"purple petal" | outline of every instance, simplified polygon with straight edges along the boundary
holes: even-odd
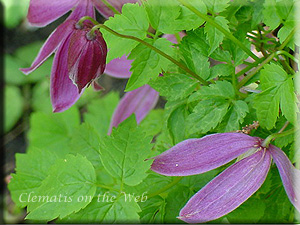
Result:
[[[296,209],[300,212],[300,170],[297,169],[293,166],[288,158],[282,150],[272,145],[270,145],[269,150],[278,169],[285,189],[289,199]]]
[[[27,17],[30,24],[34,26],[42,27],[47,25],[63,15],[69,11],[75,6],[78,1],[79,0],[64,0],[63,2],[60,0],[31,0],[28,12],[28,16]]]
[[[50,90],[51,100],[53,108],[53,112],[61,112],[66,110],[72,106],[79,98],[82,95],[78,93],[77,88],[70,79],[67,64],[67,59],[68,49],[70,38],[67,38],[65,42],[62,43],[55,55],[52,67],[51,78],[51,85]]]
[[[66,37],[74,30],[74,26],[76,22],[72,20],[68,20],[64,22],[64,23],[57,27],[57,29],[51,34],[42,47],[39,52],[38,55],[32,64],[31,67],[27,68],[20,69],[23,73],[27,75],[32,72],[36,69],[57,49],[59,45],[64,39]]]
[[[101,35],[99,31],[94,40],[87,40],[86,36],[86,32],[83,30],[79,30],[72,35],[69,48],[68,59],[68,69],[70,73],[70,77],[77,86],[80,92],[83,88],[90,84],[95,78],[104,72],[106,59],[107,49],[106,44]]]
[[[154,108],[157,102],[159,97],[159,93],[153,89],[148,85],[144,85],[144,86],[129,92],[124,95],[117,107],[112,117],[112,120],[110,125],[109,134],[111,133],[112,127],[117,127],[120,123],[126,119],[131,115],[134,113],[136,115],[137,123],[140,123],[145,117],[149,112],[150,110]]]
[[[126,56],[127,55],[125,55],[120,58],[114,59],[109,62],[106,66],[104,73],[112,77],[119,78],[130,78],[130,77],[132,73],[130,70],[131,66],[131,64],[133,60],[128,60]]]
[[[76,6],[76,7],[69,17],[68,19],[76,20],[77,21],[81,18],[85,16],[89,16],[93,18],[95,18],[95,13],[94,6],[92,0],[80,0]]]
[[[260,188],[264,181],[270,168],[271,158],[270,154],[266,151],[261,150],[250,156],[234,164],[226,169],[192,197],[180,212],[180,219],[188,223],[202,223],[216,219],[232,211],[238,207]]]
[[[94,4],[96,8],[103,16],[107,18],[113,16],[115,13],[110,9],[100,0],[93,0]],[[107,0],[114,8],[120,12],[121,12],[122,6],[127,3],[135,3],[139,1],[137,0]]]
[[[168,176],[188,176],[203,173],[216,168],[229,162],[249,150],[258,147],[254,147],[259,140],[259,138],[240,133],[222,133],[216,134],[208,135],[200,139],[190,139],[183,141],[161,154],[155,157],[151,169],[160,174]]]

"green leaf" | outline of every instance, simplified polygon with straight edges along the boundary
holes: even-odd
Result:
[[[236,209],[232,212],[227,215],[226,217],[229,221],[231,223],[258,223],[259,220],[263,217],[266,206],[265,202],[261,199],[257,199],[257,198],[252,197],[249,199]]]
[[[174,145],[186,139],[186,129],[187,111],[185,103],[184,105],[181,105],[175,108],[170,107],[170,105],[167,105],[166,108],[168,114],[169,112],[169,115],[167,121],[167,127],[170,135],[173,141],[173,143]]]
[[[196,29],[198,30],[188,32],[186,38],[185,36],[179,46],[182,57],[187,67],[197,74],[202,78],[206,80],[208,79],[210,75],[210,71],[209,69],[210,65],[208,59],[208,53],[209,45],[208,45],[202,28]]]
[[[169,101],[174,101],[174,100],[186,98],[196,87],[198,84],[197,82],[186,75],[182,74],[169,74],[167,73],[162,76],[158,77],[156,80],[149,82],[150,86],[160,93],[161,96],[165,96]]]
[[[190,133],[194,133],[198,132],[205,133],[213,129],[221,122],[225,120],[221,129],[226,130],[232,129],[232,127],[238,128],[243,119],[248,111],[247,103],[240,101],[235,101],[235,91],[231,83],[227,81],[217,81],[216,83],[208,86],[204,86],[199,90],[189,97],[189,102],[201,101],[195,106],[192,114],[189,115],[187,121]],[[226,122],[233,122],[230,124],[226,124]]]
[[[296,1],[292,0],[276,0],[276,12],[277,14],[280,18],[282,22],[286,21],[288,19],[295,19],[294,16],[295,18],[294,10],[295,12],[294,3]]]
[[[147,18],[147,14],[144,8],[136,4],[125,4],[122,8],[122,15],[114,15],[114,17],[110,17],[104,24],[113,30],[121,34],[126,35],[133,36],[142,39],[146,37],[149,25]],[[137,41],[123,38],[116,36],[109,32],[104,29],[100,29],[108,46],[109,50],[107,57],[107,63],[111,61],[112,59],[119,58],[125,54],[129,54],[139,43]]]
[[[83,114],[84,121],[86,122],[96,130],[100,136],[101,137],[105,136],[108,132],[111,119],[113,113],[119,101],[119,94],[115,92],[110,92],[110,93],[106,95],[100,99],[96,99],[90,102],[87,106],[87,112]]]
[[[161,132],[164,121],[163,119],[163,115],[164,111],[161,109],[154,109],[156,110],[151,110],[149,114],[141,121],[140,125],[142,129],[146,131],[149,136],[154,136]]]
[[[50,168],[48,177],[43,181],[41,186],[34,192],[28,205],[28,209],[29,213],[26,217],[26,219],[39,220],[45,220],[49,221],[58,217],[63,218],[72,213],[76,212],[85,207],[92,201],[96,191],[96,187],[94,184],[96,181],[96,176],[94,168],[90,162],[84,157],[80,155],[72,156],[74,155],[68,155],[63,159],[58,159],[54,165]],[[33,196],[37,196],[35,200]]]
[[[279,96],[277,93],[277,89],[275,88],[270,88],[255,96],[254,101],[255,101],[254,106],[257,112],[257,117],[260,123],[260,125],[269,129],[273,128],[276,122],[277,118],[279,114]]]
[[[55,152],[60,156],[64,156],[65,154],[69,152],[69,145],[72,135],[73,129],[80,125],[80,118],[79,113],[77,108],[73,107],[68,110],[64,112],[56,114],[48,114],[41,112],[36,112],[31,115],[30,124],[31,128],[28,135],[29,135],[30,146]]]
[[[99,168],[101,164],[100,157],[100,140],[99,136],[94,128],[90,125],[86,123],[84,123],[74,130],[71,141],[70,146],[70,153],[76,154],[80,154],[86,157],[92,163],[95,168]]]
[[[142,210],[140,214],[141,222],[142,223],[151,224],[155,223],[162,224],[164,223],[165,207],[165,201],[162,197],[158,196],[156,196],[142,203],[140,203],[140,206]]]
[[[204,28],[205,34],[206,34],[206,38],[209,44],[209,55],[218,47],[223,40],[225,36],[223,33],[210,23],[207,23]],[[228,31],[229,31],[228,23],[229,23],[227,19],[226,18],[221,16],[216,16],[218,17],[212,18],[214,21],[215,22],[222,26],[222,27]]]
[[[32,106],[35,112],[36,111],[41,111],[48,114],[52,113],[52,107],[50,98],[50,94],[49,90],[50,84],[49,80],[44,79],[46,80],[41,81],[34,86],[32,90]]]
[[[12,174],[12,178],[10,183],[8,185],[10,192],[12,198],[16,205],[23,208],[28,205],[28,194],[37,190],[37,188],[41,186],[42,181],[47,177],[49,173],[49,169],[55,162],[58,157],[55,153],[50,151],[37,149],[32,147],[29,152],[25,154],[16,154],[16,174]]]
[[[15,53],[15,58],[19,68],[25,68],[30,67],[32,63],[37,56],[41,47],[42,47],[43,43],[44,42],[35,42],[30,44],[29,44],[22,47],[18,49]],[[53,57],[48,58],[43,64],[29,75],[27,76],[22,73],[19,75],[19,73],[15,73],[14,76],[17,76],[15,75],[21,76],[25,77],[24,82],[29,83],[34,83],[47,77],[50,78],[51,69],[52,61]],[[18,79],[17,77],[13,79]]]
[[[154,29],[163,33],[171,34],[175,33],[179,31],[174,22],[175,22],[177,18],[180,14],[181,9],[178,2],[175,0],[162,1],[158,0],[147,0],[149,1],[145,1],[144,5],[151,25]]]
[[[270,27],[271,30],[277,28],[279,26],[280,22],[280,17],[277,15],[276,10],[276,0],[265,0],[264,4],[264,8],[263,12],[264,18],[263,20],[266,25]]]
[[[225,10],[229,5],[230,0],[204,0],[205,5],[206,3],[207,8],[210,13],[219,13]]]
[[[5,100],[4,103],[5,104],[4,111],[4,116],[5,120],[4,127],[4,131],[7,132],[11,130],[21,117],[23,112],[23,100],[21,92],[19,88],[15,86],[5,86],[4,93]]]
[[[179,214],[179,212],[194,193],[189,187],[178,185],[169,193],[167,199],[166,197],[166,201],[165,212],[166,212],[165,216],[165,220],[169,223],[185,223],[177,218]]]
[[[205,21],[189,9],[184,6],[181,6],[181,13],[178,18],[174,21],[176,24],[176,28],[180,31],[184,30],[188,31],[194,29],[199,28]],[[197,10],[206,15],[207,14],[207,10],[206,6],[203,2],[202,0],[188,0],[188,2],[194,6]]]
[[[290,223],[290,219],[292,214],[295,209],[289,200],[284,189],[280,176],[276,167],[272,167],[269,173],[272,173],[271,182],[272,180],[270,191],[262,196],[261,198],[264,199],[267,206],[264,212],[264,215],[259,222],[260,223]]]
[[[235,71],[234,72],[234,68],[233,66],[229,64],[225,64],[221,63],[222,64],[218,64],[212,67],[211,68],[211,77],[210,75],[209,80],[212,79],[219,77],[224,77],[232,75]]]
[[[220,98],[215,98],[213,99],[209,99],[201,101],[200,101],[194,109],[192,114],[189,115],[187,121],[190,134],[198,132],[205,133],[216,127],[223,119],[227,112],[230,105],[230,103],[224,99]]]
[[[133,200],[131,200],[123,194],[120,196],[118,196],[108,192],[102,193],[97,195],[89,205],[85,208],[77,213],[71,215],[62,220],[58,221],[61,223],[99,223],[101,224],[122,223],[126,224],[131,223],[139,223],[139,217],[138,213],[141,211],[139,205]]]
[[[230,99],[234,99],[235,96],[235,92],[233,87],[232,84],[227,81],[218,81],[214,84],[210,84],[209,86],[204,86],[199,90],[192,95],[190,96],[189,101],[190,102],[198,100],[206,99],[219,98]]]
[[[112,176],[120,180],[121,184],[125,183],[125,184],[129,185],[134,186],[138,184],[147,176],[146,171],[150,168],[151,162],[150,160],[146,161],[145,160],[150,153],[152,146],[150,143],[153,137],[146,136],[144,130],[137,126],[136,121],[134,116],[131,116],[119,125],[117,129],[113,129],[111,136],[105,137],[101,142],[100,146],[101,160],[103,165],[107,171]]]
[[[241,125],[244,121],[245,116],[246,118],[247,113],[249,113],[249,109],[247,103],[241,100],[237,100],[239,101],[234,101],[232,106],[231,106],[229,110],[225,116],[223,121],[218,128],[217,127],[218,132],[226,132],[235,131],[240,129],[240,123]]]
[[[29,0],[25,0],[21,2],[12,0],[1,0],[0,2],[2,2],[4,8],[5,14],[4,12],[5,26],[9,28],[13,28],[19,25],[20,22],[24,19],[25,19],[29,3]]]
[[[140,43],[135,49],[133,49],[128,59],[134,60],[131,65],[132,65],[131,70],[132,74],[127,84],[126,88],[126,92],[131,91],[144,85],[148,83],[148,81],[152,79],[156,79],[162,70],[167,70],[170,63],[170,61],[156,52],[150,48]],[[174,44],[173,43],[164,38],[160,38],[156,40],[150,39],[143,40],[150,44],[159,49],[172,57],[175,49],[170,47]]]
[[[136,186],[129,186],[125,185],[124,188],[125,192],[128,193],[135,193],[138,195],[142,195],[144,192],[147,196],[152,194],[158,192],[167,185],[171,183],[174,179],[173,177],[169,177],[158,174],[150,170],[149,172],[148,170],[148,175],[141,183]],[[149,188],[151,185],[151,191]]]
[[[276,122],[277,118],[279,114],[279,104],[283,114],[293,125],[296,120],[296,99],[294,91],[294,87],[292,78],[279,66],[273,63],[265,66],[261,73],[260,77],[261,81],[261,85],[263,92],[255,96],[254,101],[254,106],[257,111],[257,116],[259,120],[261,125],[269,129],[273,128]]]

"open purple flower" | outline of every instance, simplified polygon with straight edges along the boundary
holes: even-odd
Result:
[[[99,12],[101,14],[107,18],[114,15],[114,12],[108,7],[100,0],[64,0],[63,2],[60,0],[30,0],[30,3],[27,17],[30,24],[34,26],[43,27],[54,21],[65,14],[69,11],[73,9],[73,11],[70,16],[70,19],[78,19],[76,15],[78,12],[84,15],[90,15],[92,11],[93,13],[92,17],[94,17],[94,8],[96,8]],[[122,6],[126,3],[134,3],[138,0],[107,0],[107,2],[111,4],[115,9],[121,12]]]
[[[245,134],[237,133],[211,134],[199,139],[188,139],[176,145],[162,154],[155,157],[151,169],[157,173],[169,176],[186,176],[204,173],[225,164],[242,155],[243,159],[235,163],[226,169],[211,181],[191,198],[180,212],[179,219],[189,223],[201,223],[216,219],[231,212],[239,206],[257,191],[261,186],[265,180],[269,170],[272,158],[277,166],[285,189],[290,201],[299,212],[300,210],[300,171],[293,166],[283,151],[275,146],[271,145],[267,148],[261,146],[263,140],[257,137],[252,137]]]
[[[108,134],[111,134],[112,127],[116,127],[123,121],[127,118],[134,113],[136,115],[137,123],[140,123],[147,115],[156,105],[158,101],[159,97],[159,93],[148,85],[145,85],[137,89],[126,93],[118,105],[112,117]],[[107,65],[104,73],[110,76],[117,78],[130,78],[132,72],[130,71],[132,60],[128,60],[126,56],[121,57],[113,60],[109,63]],[[176,36],[168,34],[162,36],[175,44],[177,44]],[[185,34],[181,32],[179,37],[183,37]]]

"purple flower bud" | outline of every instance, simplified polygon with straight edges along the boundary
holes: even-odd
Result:
[[[77,30],[71,34],[69,47],[68,54],[68,69],[70,78],[77,86],[80,94],[82,89],[91,83],[95,79],[104,73],[107,53],[107,46],[101,34],[98,30],[91,32],[92,24],[86,21],[83,28]]]

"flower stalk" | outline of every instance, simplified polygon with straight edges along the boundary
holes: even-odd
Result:
[[[124,35],[119,33],[115,31],[103,24],[98,24],[91,29],[91,32],[101,28],[106,30],[111,33],[119,37],[129,39],[134,40],[148,47],[154,51],[167,59],[176,65],[199,81],[204,85],[208,85],[209,83],[202,78],[184,65],[169,55],[160,50],[152,45],[136,37],[128,35]]]

